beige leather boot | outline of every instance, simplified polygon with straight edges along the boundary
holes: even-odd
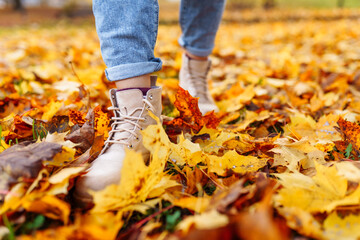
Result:
[[[179,86],[188,91],[194,97],[198,97],[199,99],[198,106],[203,115],[207,112],[214,110],[216,112],[220,111],[219,110],[209,92],[207,80],[207,74],[210,69],[211,65],[211,60],[206,60],[204,61],[191,59],[185,54],[183,54],[182,59],[182,65],[180,70],[179,79],[180,81]]]
[[[142,137],[140,130],[144,129],[148,126],[157,123],[149,114],[150,111],[160,118],[162,109],[161,98],[161,87],[155,87],[156,76],[151,76],[152,88],[148,90],[145,97],[140,89],[131,89],[118,91],[115,89],[110,90],[110,96],[113,107],[109,109],[114,111],[113,123],[111,124],[112,129],[109,133],[109,136],[101,153],[98,158],[93,161],[87,173],[79,178],[77,182],[74,194],[75,200],[83,206],[86,206],[92,202],[92,198],[87,190],[98,191],[104,189],[107,185],[120,183],[120,173],[125,155],[125,147],[142,153],[145,161],[149,160],[149,151],[142,145]]]

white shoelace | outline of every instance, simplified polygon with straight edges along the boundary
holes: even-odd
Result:
[[[200,75],[198,76],[193,76],[195,77],[191,79],[191,84],[193,87],[196,95],[195,97],[203,98],[207,98],[208,96],[208,92],[206,79],[204,76],[200,76]]]
[[[195,92],[195,96],[193,97],[198,97],[201,99],[207,99],[209,98],[207,82],[207,76],[208,70],[204,73],[191,72],[190,67],[187,68],[189,68],[190,82],[190,84],[193,88]]]
[[[131,113],[127,113],[127,116],[121,113],[119,108],[115,107],[109,107],[108,110],[113,110],[115,114],[115,117],[111,117],[114,122],[111,125],[112,130],[109,133],[109,138],[105,142],[105,148],[107,148],[109,144],[119,144],[126,145],[130,148],[132,148],[131,144],[129,145],[128,139],[133,135],[138,140],[138,131],[135,130],[139,129],[142,130],[139,121],[145,121],[146,119],[142,117],[143,113],[147,110],[153,112],[154,112],[154,107],[147,99],[143,99],[144,106],[142,108],[138,108],[134,109]],[[119,139],[112,139],[116,133],[122,133],[126,132],[130,134]],[[123,127],[123,123],[130,123],[133,127],[132,129]],[[133,116],[136,111],[141,111],[140,116]]]

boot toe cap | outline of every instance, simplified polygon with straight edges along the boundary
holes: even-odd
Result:
[[[80,203],[91,203],[93,200],[92,195],[89,193],[92,191],[96,192],[104,189],[109,185],[119,183],[121,174],[120,172],[122,167],[122,161],[114,161],[114,156],[106,153],[95,160],[92,165],[89,169],[87,173],[79,178],[76,183],[75,188],[74,196],[76,201]]]
[[[212,111],[219,112],[219,111],[218,107],[214,104],[210,103],[203,103],[199,102],[199,109],[203,115],[207,113],[208,112]]]

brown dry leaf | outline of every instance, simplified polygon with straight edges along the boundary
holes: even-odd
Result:
[[[0,166],[2,173],[8,173],[12,178],[17,179],[21,177],[31,179],[35,178],[38,174],[43,166],[43,161],[51,161],[54,156],[62,151],[62,145],[56,143],[43,142],[39,143],[36,143],[25,146],[26,145],[15,145],[7,149],[0,154]]]
[[[252,240],[262,239],[273,240],[282,240],[289,239],[289,232],[285,229],[281,229],[278,222],[274,219],[273,214],[273,210],[271,205],[272,195],[272,189],[268,188],[262,200],[259,204],[254,207],[251,212],[247,212],[241,213],[232,220],[236,225],[236,230],[238,235],[241,239]]]
[[[235,183],[231,184],[229,188],[226,188],[216,193],[212,198],[209,207],[214,208],[221,213],[225,213],[229,212],[235,202],[235,201],[239,200],[242,196],[249,194],[251,190],[250,189],[243,186],[246,180],[244,177],[243,179],[237,180]]]
[[[82,127],[75,131],[65,137],[65,140],[69,140],[74,143],[78,145],[76,146],[80,149],[81,153],[83,153],[87,150],[93,145],[94,141],[94,113],[91,109],[85,118],[86,122],[84,123]]]
[[[32,138],[33,134],[31,123],[26,122],[21,116],[17,115],[14,118],[9,134],[6,136],[5,141],[5,142],[9,142],[9,140],[15,141],[15,139],[19,139],[17,140]]]
[[[198,192],[198,186],[203,186],[208,182],[208,178],[198,167],[194,167],[194,170],[187,166],[186,166],[181,170],[185,173],[186,177],[186,187],[185,192],[192,195],[193,194],[197,192]]]

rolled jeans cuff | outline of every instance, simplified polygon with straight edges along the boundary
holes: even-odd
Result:
[[[210,55],[212,53],[213,49],[213,47],[209,49],[201,49],[194,47],[188,46],[185,41],[181,38],[180,39],[179,37],[178,42],[180,45],[182,47],[187,51],[192,54],[196,56],[202,57],[206,57]]]
[[[134,63],[124,64],[108,68],[105,71],[106,76],[109,81],[116,81],[126,79],[143,75],[152,73],[161,70],[162,66],[162,61],[161,63],[160,59],[154,59],[157,61],[151,62],[144,62]]]

